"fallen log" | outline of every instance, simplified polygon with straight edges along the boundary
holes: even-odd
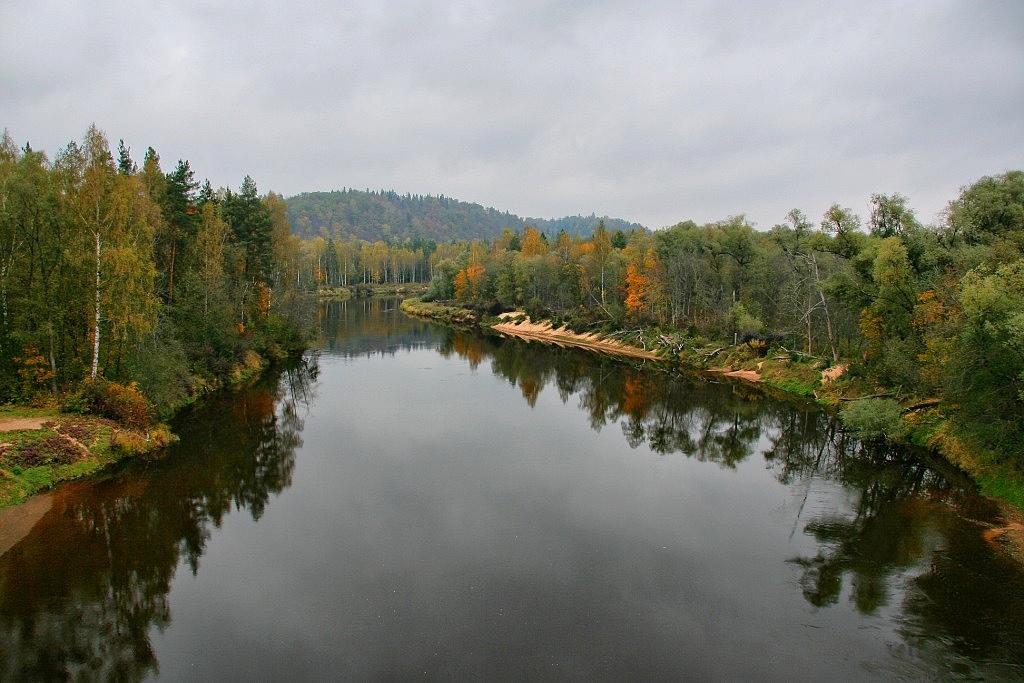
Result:
[[[903,414],[938,405],[941,403],[941,399],[936,398],[932,398],[911,405],[903,408],[902,410]]]
[[[857,397],[843,397],[839,398],[839,401],[844,402],[849,402],[869,399],[878,398],[892,397],[896,395],[891,392],[885,392],[883,393],[878,393],[870,395],[866,395]]]

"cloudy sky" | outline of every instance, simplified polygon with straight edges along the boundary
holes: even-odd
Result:
[[[655,228],[690,219],[703,223],[742,213],[766,230],[795,206],[816,220],[835,201],[866,217],[871,193],[902,193],[924,222],[933,222],[948,201],[977,178],[1024,167],[1024,3],[1017,0],[861,0],[857,3],[665,0],[373,0],[233,1],[2,0],[0,28],[0,124],[16,141],[53,154],[96,122],[115,147],[122,137],[138,162],[152,145],[168,172],[180,158],[215,185],[237,188],[248,173],[261,188],[288,196],[306,191],[352,188],[444,195],[536,218],[592,213],[624,218]]]

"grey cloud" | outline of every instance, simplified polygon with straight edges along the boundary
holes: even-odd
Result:
[[[702,222],[742,213],[766,229],[796,206],[815,219],[834,201],[865,214],[871,192],[902,192],[924,221],[932,220],[964,183],[1022,165],[1024,146],[1019,114],[1024,104],[1024,10],[1015,2],[867,2],[833,7],[810,1],[780,5],[756,2],[448,2],[155,3],[142,7],[111,0],[89,4],[40,2],[9,8],[0,29],[0,123],[17,139],[54,153],[94,121],[114,140],[123,136],[137,155],[152,145],[168,166],[181,157],[217,185],[235,186],[249,173],[263,188],[285,193],[345,187],[392,188],[400,192],[444,194],[539,218],[596,211],[660,227],[689,218]]]

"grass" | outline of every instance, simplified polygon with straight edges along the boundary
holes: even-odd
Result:
[[[814,397],[821,384],[821,370],[806,363],[799,363],[775,361],[766,361],[761,370],[762,379],[767,385],[787,393],[803,397]]]
[[[473,312],[467,309],[433,302],[425,302],[417,298],[403,299],[401,310],[411,315],[424,317],[454,326],[462,326],[476,324],[478,319]]]
[[[984,495],[1003,500],[1024,511],[1024,478],[1019,474],[1006,471],[997,471],[990,474],[986,474],[975,477],[975,479]]]
[[[122,458],[154,450],[169,444],[172,438],[168,429],[162,425],[145,434],[125,429],[110,420],[89,416],[61,414],[52,409],[44,411],[20,408],[0,410],[0,417],[45,417],[50,419],[43,428],[0,432],[0,508],[23,503],[32,495],[48,489],[61,482],[74,480],[91,475]]]

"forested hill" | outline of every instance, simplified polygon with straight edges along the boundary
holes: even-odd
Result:
[[[500,235],[507,228],[519,232],[528,223],[553,238],[563,228],[568,234],[589,235],[602,219],[608,231],[642,229],[641,225],[623,220],[596,216],[574,216],[557,219],[525,219],[510,213],[442,196],[401,195],[393,191],[374,192],[346,189],[341,191],[304,193],[287,199],[287,214],[295,233],[304,238],[322,237],[345,240],[355,238],[370,241],[402,242],[408,239],[434,240],[438,242],[478,239],[489,240]]]

